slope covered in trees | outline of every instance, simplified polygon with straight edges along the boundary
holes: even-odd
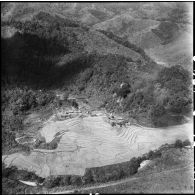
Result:
[[[182,115],[190,114],[191,106],[191,99],[189,90],[190,86],[190,80],[189,73],[180,66],[175,66],[171,68],[163,68],[155,63],[146,55],[144,51],[135,45],[111,33],[103,31],[91,31],[77,22],[68,20],[42,12],[33,17],[31,21],[14,21],[2,22],[2,27],[5,28],[5,33],[7,27],[14,28],[14,34],[9,37],[1,36],[1,43],[2,61],[1,70],[3,120],[3,132],[5,151],[11,147],[17,145],[13,139],[18,131],[23,131],[22,121],[25,113],[34,109],[40,109],[50,105],[55,105],[55,101],[54,90],[59,89],[65,93],[70,94],[85,95],[94,107],[104,107],[111,112],[119,112],[124,113],[144,124],[150,126],[164,126],[184,121]],[[119,97],[114,97],[114,92],[123,82],[128,84],[129,89],[125,89],[122,101],[120,104],[116,102]],[[16,125],[13,126],[13,120],[17,121]],[[107,53],[101,52],[103,47]]]

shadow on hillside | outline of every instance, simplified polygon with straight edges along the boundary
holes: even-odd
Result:
[[[59,87],[66,81],[68,81],[74,77],[78,73],[82,70],[90,66],[90,56],[84,55],[61,67],[55,65],[59,61],[60,57],[70,53],[68,48],[68,44],[62,43],[55,39],[48,39],[40,38],[36,35],[26,33],[22,34],[17,32],[13,37],[9,38],[1,38],[1,53],[2,57],[1,62],[1,73],[2,79],[15,84],[21,85],[21,83],[29,86],[33,88],[45,88],[49,89]]]

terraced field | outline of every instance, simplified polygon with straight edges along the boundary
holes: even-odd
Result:
[[[62,175],[67,174],[84,175],[85,168],[92,167],[102,166],[127,161],[133,157],[139,156],[151,150],[156,149],[163,144],[167,143],[171,143],[178,139],[184,140],[184,139],[192,137],[192,123],[187,123],[183,125],[161,129],[149,128],[134,125],[119,127],[112,127],[106,115],[102,113],[102,115],[96,116],[79,117],[79,116],[70,119],[59,121],[52,117],[44,123],[43,127],[39,132],[45,139],[47,144],[55,138],[55,136],[62,135],[60,142],[58,143],[58,147],[54,150],[38,149],[34,149],[28,156],[21,153],[15,153],[7,156],[3,156],[3,160],[7,166],[14,165],[21,169],[26,169],[30,171],[35,171],[39,176],[46,177],[50,175]]]

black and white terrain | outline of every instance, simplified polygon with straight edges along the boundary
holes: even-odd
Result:
[[[43,193],[47,192],[52,193],[58,192],[69,193],[79,192],[124,193],[159,193],[163,192],[178,193],[193,193],[193,188],[192,109],[192,30],[193,26],[192,15],[192,2],[128,2],[93,3],[63,2],[57,3],[31,2],[3,2],[1,6],[1,87],[2,123],[2,176],[3,194]]]

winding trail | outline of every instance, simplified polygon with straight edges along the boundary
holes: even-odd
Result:
[[[143,176],[141,177],[127,178],[122,180],[111,182],[109,182],[105,184],[100,184],[102,185],[88,187],[82,188],[77,188],[70,190],[61,191],[53,192],[48,192],[51,194],[65,194],[74,193],[75,191],[79,191],[99,189],[101,188],[113,186],[120,184],[122,184],[136,180],[142,179],[142,178],[147,176]],[[148,174],[147,177],[153,174],[155,174],[155,176],[157,176],[163,173],[168,173],[168,172],[170,173],[175,171],[188,169],[191,166],[193,166],[193,162],[183,167],[171,169],[162,171],[155,173]]]

